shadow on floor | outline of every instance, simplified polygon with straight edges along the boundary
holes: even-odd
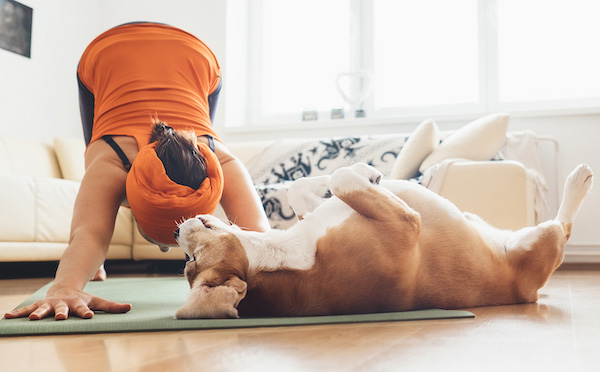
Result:
[[[169,275],[183,275],[185,264],[185,260],[167,260],[145,261],[130,261],[113,260],[105,262],[105,268],[109,276],[114,275],[139,274],[150,275],[154,274]],[[48,262],[0,262],[0,279],[44,278],[53,278],[59,263],[53,260]]]

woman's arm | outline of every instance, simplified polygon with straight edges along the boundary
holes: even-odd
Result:
[[[221,164],[224,177],[224,189],[221,204],[229,220],[240,227],[255,231],[265,232],[270,229],[269,222],[265,213],[260,199],[254,187],[251,177],[242,162],[232,155],[224,145],[215,140],[215,152]]]
[[[83,318],[92,318],[94,310],[119,313],[129,311],[130,305],[116,303],[86,294],[82,290],[86,283],[91,279],[105,259],[113,232],[118,208],[125,195],[125,182],[127,174],[119,160],[107,144],[102,141],[96,141],[89,146],[86,153],[86,171],[75,203],[69,244],[60,262],[54,283],[44,299],[38,301],[32,305],[7,313],[4,317],[11,318],[28,316],[34,321],[54,314],[55,319],[67,319],[70,313]]]

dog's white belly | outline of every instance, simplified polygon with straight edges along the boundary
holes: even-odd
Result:
[[[315,211],[307,216],[301,221],[291,228],[290,230],[295,229],[302,230],[302,234],[310,238],[310,243],[315,247],[317,240],[324,236],[330,228],[339,226],[345,222],[355,211],[345,203],[336,197],[333,197],[315,209]]]
[[[266,233],[258,235],[245,233],[239,237],[247,253],[250,269],[255,270],[267,270],[290,269],[305,270],[309,269],[314,265],[316,253],[316,242],[324,236],[330,228],[342,225],[355,211],[336,197],[332,197],[320,206],[313,212],[287,230],[272,230]]]
[[[342,225],[351,216],[356,212],[349,206],[337,197],[333,196],[322,203],[313,212],[303,216],[303,220],[299,221],[287,230],[272,230],[259,236],[249,235],[250,239],[239,238],[245,247],[251,269],[272,271],[285,268],[289,269],[306,270],[311,268],[315,261],[317,241],[326,235],[329,229]],[[408,187],[413,189],[413,185],[393,185],[402,189]],[[246,232],[242,233],[247,236]]]

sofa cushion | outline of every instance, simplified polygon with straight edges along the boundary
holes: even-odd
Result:
[[[62,176],[53,147],[50,145],[39,141],[19,139],[4,136],[0,136],[0,173],[49,178],[61,178]]]
[[[80,186],[79,182],[61,179],[33,177],[5,174],[0,174],[0,182],[4,190],[0,195],[0,204],[6,213],[0,213],[0,241],[9,242],[51,242],[68,243],[74,203]],[[111,244],[131,245],[132,241],[133,222],[130,210],[122,207],[117,216],[117,223],[112,237]]]
[[[239,160],[244,164],[248,164],[252,162],[255,157],[260,155],[263,151],[276,142],[275,140],[259,141],[237,142],[227,142],[226,145],[229,151]]]
[[[2,191],[0,194],[0,205],[2,205],[2,213],[0,213],[0,241],[34,241],[35,231],[34,219],[35,213],[35,183],[32,177],[0,173],[0,183],[2,186]]]
[[[432,166],[448,159],[466,159],[476,161],[483,161],[492,159],[505,142],[509,118],[508,114],[502,113],[497,113],[483,117],[468,124],[456,131],[441,143],[439,147],[435,150],[424,160],[419,169],[421,173]]]
[[[79,188],[79,183],[62,179],[31,177],[25,176],[0,174],[0,181],[3,186],[3,191],[0,195],[0,204],[7,213],[0,214],[0,236],[2,241],[24,242],[28,241],[45,242],[68,242],[74,201]]]
[[[72,138],[54,138],[54,146],[58,162],[64,179],[76,181],[82,181],[85,170],[84,160],[85,146],[84,139]]]
[[[410,179],[419,175],[419,168],[425,158],[430,154],[438,147],[440,140],[440,133],[434,120],[429,119],[422,122],[414,131],[410,136],[402,148],[394,163],[390,174],[390,178],[395,179]]]

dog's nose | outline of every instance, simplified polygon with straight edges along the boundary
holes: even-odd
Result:
[[[180,232],[179,228],[175,230],[174,233],[174,238],[177,239],[179,238],[179,232]]]

